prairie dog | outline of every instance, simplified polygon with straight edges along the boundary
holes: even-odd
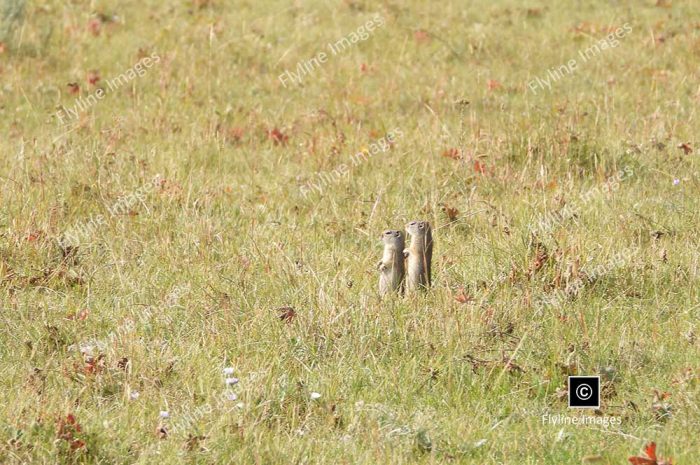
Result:
[[[384,245],[383,255],[378,264],[378,268],[380,272],[379,281],[379,292],[382,296],[392,292],[403,293],[403,283],[405,275],[404,258],[403,252],[405,245],[405,237],[402,231],[396,230],[387,230],[382,233],[381,239]]]
[[[426,221],[416,221],[409,222],[406,226],[406,230],[411,237],[411,242],[409,248],[404,250],[404,255],[407,259],[408,274],[407,279],[407,291],[411,292],[422,289],[427,289],[431,284],[431,266],[433,243],[432,234],[430,224]]]

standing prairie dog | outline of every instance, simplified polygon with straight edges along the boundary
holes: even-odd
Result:
[[[431,266],[433,243],[432,234],[430,224],[426,221],[411,221],[406,225],[406,229],[411,238],[410,247],[404,250],[404,255],[408,261],[407,291],[410,293],[419,290],[427,289],[431,284]]]
[[[398,230],[387,230],[382,233],[381,239],[384,245],[384,249],[382,258],[377,265],[380,272],[379,283],[379,292],[382,296],[392,292],[403,293],[403,281],[405,276],[404,259],[403,252],[405,245],[405,240],[403,232]]]

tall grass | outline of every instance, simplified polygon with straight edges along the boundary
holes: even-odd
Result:
[[[26,0],[0,0],[0,42],[10,41],[14,33],[23,20],[26,3]]]
[[[695,23],[697,1],[463,0],[411,1],[42,0],[27,3],[20,53],[0,53],[0,463],[171,463],[350,464],[403,463],[526,464],[622,464],[652,439],[677,464],[697,464],[700,429],[700,177],[698,100],[700,32]],[[375,265],[381,254],[380,232],[418,218],[430,220],[435,234],[432,290],[415,298],[378,299]],[[573,372],[604,377],[601,410],[583,412],[593,417],[620,417],[622,424],[603,427],[543,423],[543,415],[578,416],[566,406],[566,376]],[[634,30],[615,48],[600,54],[547,90],[530,93],[527,81],[565,62],[626,21]],[[385,20],[367,39],[330,58],[298,84],[283,87],[277,77],[363,26],[377,13]],[[402,132],[389,149],[354,164],[352,158],[397,128]],[[155,53],[159,61],[113,90],[106,84]],[[18,32],[22,2],[3,2],[3,27]],[[351,168],[307,196],[301,189],[343,165]],[[79,241],[67,245],[56,240],[77,229]],[[101,87],[107,91],[102,99],[81,107]],[[77,111],[62,122],[56,116],[57,108]],[[624,180],[610,181],[623,169]]]

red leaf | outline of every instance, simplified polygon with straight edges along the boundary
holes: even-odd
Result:
[[[74,450],[85,446],[84,442],[75,438],[76,433],[80,433],[82,430],[80,425],[73,414],[69,413],[65,418],[59,418],[57,421],[57,437],[71,443],[71,448]]]
[[[277,311],[281,313],[278,314],[279,319],[287,323],[291,323],[295,317],[296,316],[296,312],[293,308],[289,306],[285,306],[285,307],[278,308]]]
[[[101,354],[96,357],[87,357],[85,360],[85,364],[83,368],[84,374],[89,375],[97,374],[101,372],[105,365],[104,354]]]
[[[630,456],[628,459],[629,462],[634,465],[672,465],[672,459],[667,460],[662,458],[657,458],[656,451],[656,446],[655,442],[649,442],[645,447],[644,452],[647,457],[639,456]]]
[[[678,148],[683,150],[684,154],[687,155],[693,152],[693,150],[690,144],[688,143],[680,143],[678,146]]]
[[[428,32],[424,30],[421,29],[414,32],[414,39],[418,42],[426,42],[430,40],[430,36]]]
[[[96,366],[94,361],[90,361],[86,362],[84,369],[85,374],[94,374],[97,370]]]
[[[244,135],[244,129],[240,127],[232,127],[230,128],[229,128],[225,135],[226,139],[230,142],[236,142],[236,143],[241,141]]]
[[[268,135],[273,141],[275,145],[282,145],[286,144],[289,138],[278,129],[274,127],[274,129],[268,131]]]
[[[91,85],[96,85],[98,81],[100,81],[101,78],[98,71],[94,70],[92,70],[88,72],[87,78],[87,82]]]
[[[443,151],[442,156],[448,158],[450,158],[454,160],[458,160],[461,159],[461,155],[459,150],[456,148],[448,148]]]
[[[94,36],[98,36],[99,35],[101,31],[102,23],[100,19],[98,18],[92,18],[88,23],[88,29],[90,33]]]
[[[463,289],[465,288],[460,288],[458,293],[455,297],[455,300],[460,303],[465,304],[466,304],[475,300],[470,295]]]
[[[655,460],[637,456],[633,456],[628,458],[628,460],[631,464],[636,465],[657,465],[657,461]]]
[[[459,214],[459,210],[457,208],[451,207],[447,204],[443,204],[442,209],[445,213],[450,221],[455,221],[457,218]]]
[[[83,440],[73,440],[71,443],[71,448],[72,450],[76,450],[82,448],[84,448],[86,444]]]
[[[656,453],[656,446],[655,442],[650,442],[650,443],[646,445],[645,450],[646,455],[651,459],[653,460],[657,460]]]
[[[502,88],[502,84],[499,81],[495,80],[488,80],[487,83],[487,87],[490,91],[497,90]]]
[[[67,85],[69,89],[69,92],[73,95],[78,95],[80,92],[80,88],[79,84],[74,82],[75,83],[68,83]]]
[[[474,163],[473,167],[475,172],[481,174],[486,174],[486,166],[478,160],[475,160]]]

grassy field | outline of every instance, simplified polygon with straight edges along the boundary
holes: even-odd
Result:
[[[71,1],[28,1],[22,15],[4,14],[0,35],[0,463],[336,463],[623,464],[654,440],[660,455],[676,464],[695,464],[700,453],[699,194],[700,12],[694,0],[584,1],[304,1]],[[432,290],[412,298],[378,299],[376,264],[381,255],[380,232],[417,218],[432,222],[435,238]],[[602,375],[602,404],[597,411],[567,408],[567,375]],[[554,424],[583,415],[599,423]],[[2,0],[6,12],[21,0]]]

